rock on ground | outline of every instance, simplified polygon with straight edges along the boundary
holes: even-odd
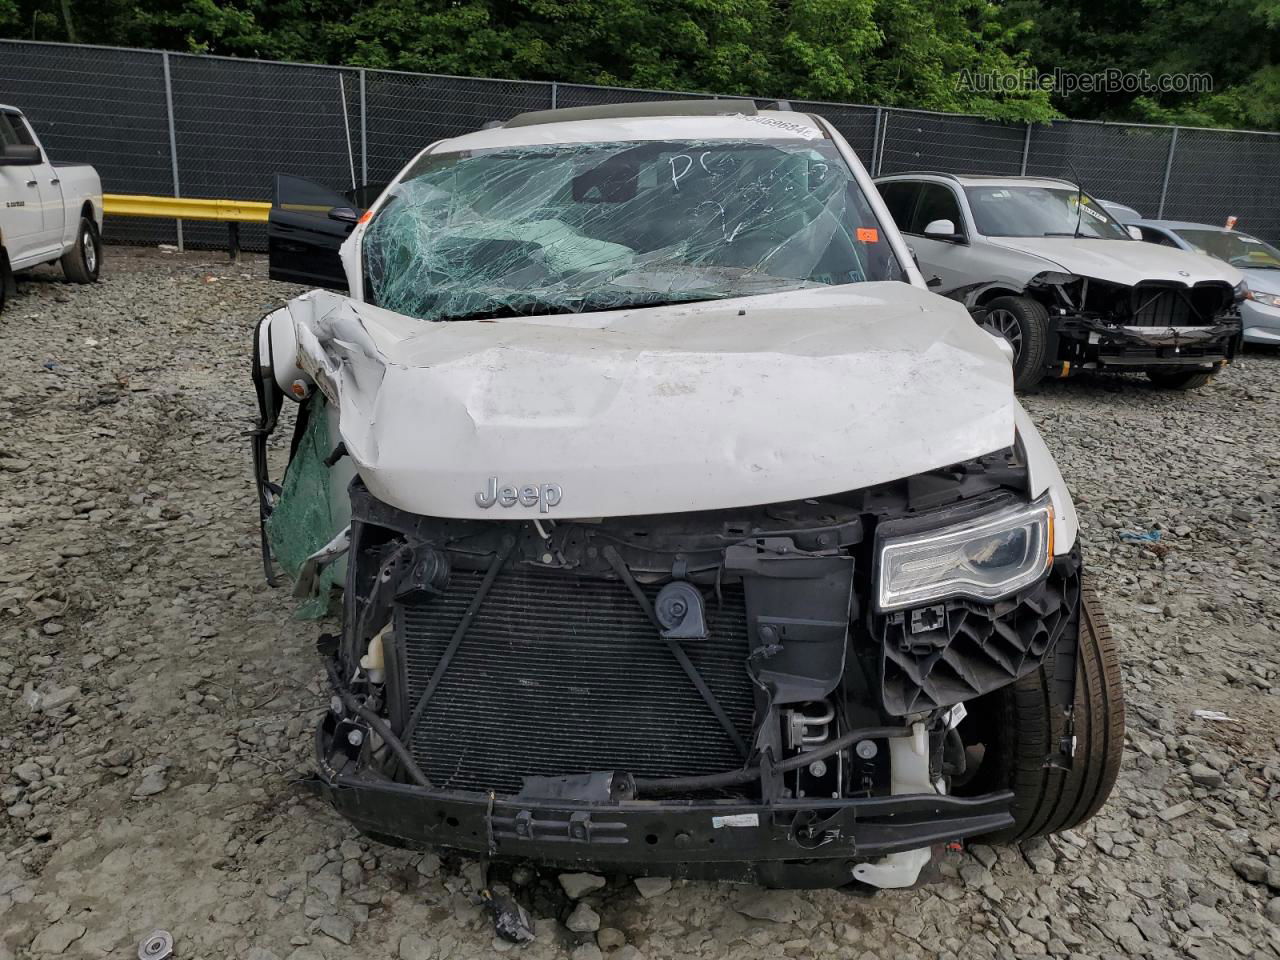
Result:
[[[558,880],[565,894],[572,899],[578,899],[588,893],[601,889],[606,886],[607,882],[605,878],[597,875],[580,873],[564,873],[559,875]]]
[[[599,930],[601,925],[601,916],[586,902],[579,901],[564,923],[570,931],[577,933],[590,933]]]

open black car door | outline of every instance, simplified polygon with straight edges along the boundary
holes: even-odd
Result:
[[[339,249],[356,224],[362,210],[355,207],[348,198],[320,185],[294,176],[280,174],[276,177],[268,223],[269,275],[272,279],[345,291],[349,288],[339,254]]]

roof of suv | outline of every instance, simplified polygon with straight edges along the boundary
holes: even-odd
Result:
[[[1134,225],[1158,227],[1170,229],[1186,229],[1207,230],[1225,232],[1242,232],[1247,233],[1247,231],[1239,231],[1229,230],[1221,225],[1171,220],[1162,220],[1151,218],[1142,218],[1128,222]]]
[[[928,177],[950,180],[965,186],[991,186],[1012,185],[1050,187],[1067,186],[1074,189],[1077,185],[1072,181],[1061,178],[1029,176],[989,176],[954,174],[936,171],[907,171],[876,177],[877,182]]]
[[[675,101],[663,103],[626,104],[611,108],[572,108],[518,115],[505,124],[440,141],[435,152],[444,152],[564,143],[601,143],[671,139],[680,140],[720,140],[825,139],[826,132],[816,119],[805,113],[782,110],[757,110],[753,101]],[[694,104],[713,104],[691,109]]]

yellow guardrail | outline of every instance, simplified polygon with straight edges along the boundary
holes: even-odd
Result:
[[[214,199],[108,194],[103,194],[104,211],[106,215],[173,218],[184,220],[197,220],[231,222],[266,223],[271,206],[269,202]]]

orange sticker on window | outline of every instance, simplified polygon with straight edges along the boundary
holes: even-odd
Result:
[[[859,227],[857,230],[857,240],[862,243],[879,243],[878,228],[869,228]]]

